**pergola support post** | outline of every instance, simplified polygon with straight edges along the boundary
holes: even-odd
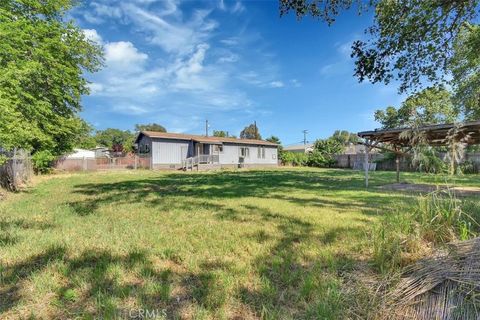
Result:
[[[397,152],[396,154],[396,159],[395,157],[396,167],[396,180],[398,184],[400,181],[400,156]]]
[[[365,145],[365,157],[364,161],[365,179],[365,184],[366,188],[368,188],[369,182],[369,150],[370,150],[369,146]]]

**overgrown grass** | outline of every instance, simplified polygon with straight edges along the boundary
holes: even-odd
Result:
[[[381,272],[391,272],[409,264],[429,253],[434,248],[456,240],[466,240],[479,235],[480,231],[480,209],[479,202],[470,199],[464,200],[457,199],[452,191],[436,191],[424,196],[420,196],[416,203],[409,208],[404,208],[384,217],[380,225],[372,231],[373,239],[373,253],[374,263]]]
[[[374,307],[366,294],[351,288],[348,278],[355,269],[371,260],[369,230],[394,208],[407,208],[415,199],[414,195],[380,191],[374,187],[394,181],[394,173],[382,172],[371,173],[371,188],[365,190],[362,173],[344,170],[299,168],[262,171],[229,171],[202,173],[135,171],[63,175],[42,178],[34,187],[24,192],[10,195],[0,203],[0,318],[102,318],[127,317],[141,310],[159,311],[171,318],[220,319],[224,318],[307,319],[334,319],[353,317],[368,318]],[[445,179],[440,177],[403,174],[403,179],[414,182]],[[462,177],[461,184],[479,185],[474,178]]]

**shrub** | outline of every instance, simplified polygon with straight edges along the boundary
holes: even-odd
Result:
[[[428,173],[445,173],[448,171],[447,164],[443,160],[438,157],[434,149],[429,148],[421,151],[416,156],[414,160],[414,164],[418,166],[419,171],[422,171]]]
[[[307,164],[308,166],[315,167],[332,167],[336,162],[335,158],[331,155],[325,154],[323,154],[317,151],[314,151],[308,155]]]
[[[468,201],[462,202],[456,199],[452,194],[444,195],[439,192],[434,192],[428,195],[420,197],[416,205],[406,210],[400,210],[393,214],[386,216],[380,225],[374,229],[372,237],[373,245],[373,260],[375,266],[382,272],[390,271],[409,264],[436,246],[444,244],[457,239],[464,240],[478,235],[480,231],[480,209],[478,203]]]
[[[469,160],[466,160],[458,166],[458,169],[459,173],[468,174],[474,174],[478,173],[475,163]]]
[[[50,151],[46,150],[42,151],[40,151],[36,153],[32,156],[32,158],[34,169],[36,173],[45,174],[50,172],[51,171],[53,162],[55,158]]]
[[[287,152],[283,152],[282,155],[282,162],[287,165],[298,166],[302,166],[307,165],[308,155],[301,153]]]

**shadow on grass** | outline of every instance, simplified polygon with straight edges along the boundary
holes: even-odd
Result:
[[[171,209],[214,208],[215,204],[210,200],[235,199],[249,197],[286,201],[296,205],[318,207],[332,207],[345,210],[360,209],[366,214],[378,214],[379,207],[387,205],[393,201],[404,200],[407,195],[398,195],[383,193],[372,188],[366,191],[363,187],[362,176],[348,171],[334,170],[326,172],[294,171],[280,170],[282,171],[261,171],[219,172],[208,174],[192,174],[176,173],[164,175],[157,178],[146,178],[108,183],[91,183],[76,185],[73,192],[88,198],[77,201],[72,201],[68,203],[74,213],[83,216],[95,213],[97,209],[103,205],[114,203],[117,205],[137,203],[162,209]],[[336,199],[333,195],[331,199],[325,198],[330,194],[337,191],[349,192],[342,198],[349,198],[348,202]],[[292,196],[296,191],[310,196]],[[234,213],[227,211],[221,213],[227,216]]]
[[[87,250],[76,256],[71,256],[66,248],[54,246],[17,264],[2,266],[0,288],[0,315],[10,311],[22,301],[22,293],[26,284],[35,275],[46,271],[58,273],[64,278],[56,292],[55,300],[48,303],[57,307],[50,310],[47,316],[53,318],[97,318],[102,319],[129,318],[131,314],[138,314],[138,310],[155,310],[172,318],[178,318],[184,307],[195,304],[212,311],[222,307],[227,297],[224,284],[214,270],[221,269],[229,269],[230,265],[220,261],[208,261],[202,264],[202,272],[197,273],[173,271],[169,268],[157,269],[146,251],[134,250],[125,255],[116,255],[104,250]],[[174,283],[183,288],[175,295],[171,294]],[[36,316],[33,309],[31,315]]]
[[[135,251],[120,256],[101,250],[88,250],[70,257],[63,248],[50,248],[40,255],[2,269],[0,313],[11,310],[19,303],[21,286],[34,274],[58,264],[58,269],[66,280],[56,294],[59,317],[94,317],[107,318],[128,312],[129,308],[165,309],[170,317],[178,317],[187,306],[196,305],[209,310],[220,310],[232,295],[247,310],[259,317],[324,318],[339,318],[346,304],[341,292],[341,274],[349,269],[355,262],[352,258],[334,253],[318,256],[305,251],[306,244],[316,243],[320,246],[328,246],[344,239],[354,240],[361,235],[361,229],[353,227],[332,229],[320,235],[312,222],[245,203],[233,209],[222,204],[221,200],[251,197],[284,202],[298,206],[321,207],[334,207],[338,209],[363,211],[365,215],[376,214],[377,208],[396,200],[395,196],[381,198],[377,190],[365,191],[362,176],[348,171],[268,171],[222,172],[207,174],[187,174],[177,173],[162,175],[157,178],[142,178],[105,183],[85,183],[74,186],[74,193],[83,198],[68,203],[73,213],[82,217],[98,213],[102,206],[139,203],[143,206],[154,207],[157,211],[178,209],[190,212],[203,208],[212,212],[213,218],[223,221],[267,223],[275,227],[275,232],[257,231],[250,235],[251,240],[266,246],[265,252],[254,258],[251,266],[259,283],[237,284],[231,293],[221,273],[231,273],[235,267],[217,257],[200,263],[201,271],[195,273],[182,266],[182,257],[167,248],[159,257],[180,267],[157,270],[147,252]],[[323,195],[336,191],[352,192],[338,200]]]
[[[28,221],[25,219],[20,219],[8,217],[2,217],[0,220],[0,247],[4,247],[13,245],[19,242],[21,238],[18,231],[27,230],[39,230],[43,231],[54,228],[56,226],[51,223],[43,221]]]

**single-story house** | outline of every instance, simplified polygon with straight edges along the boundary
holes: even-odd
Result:
[[[109,150],[107,147],[99,146],[98,146],[93,149],[93,150],[95,153],[95,158],[111,158],[111,155]]]
[[[283,150],[288,152],[301,153],[309,153],[313,152],[314,148],[314,146],[312,143],[308,143],[306,144],[300,144],[285,146]]]
[[[278,145],[267,141],[250,139],[242,139],[173,133],[142,131],[138,135],[135,141],[137,152],[140,156],[145,156],[150,157],[151,164],[151,168],[156,169],[179,169],[184,168],[188,169],[211,168],[228,167],[232,168],[239,167],[257,167],[278,166]]]
[[[77,148],[73,150],[73,152],[65,156],[66,159],[84,159],[82,158],[89,159],[94,159],[95,157],[95,151],[84,149],[79,149]]]

